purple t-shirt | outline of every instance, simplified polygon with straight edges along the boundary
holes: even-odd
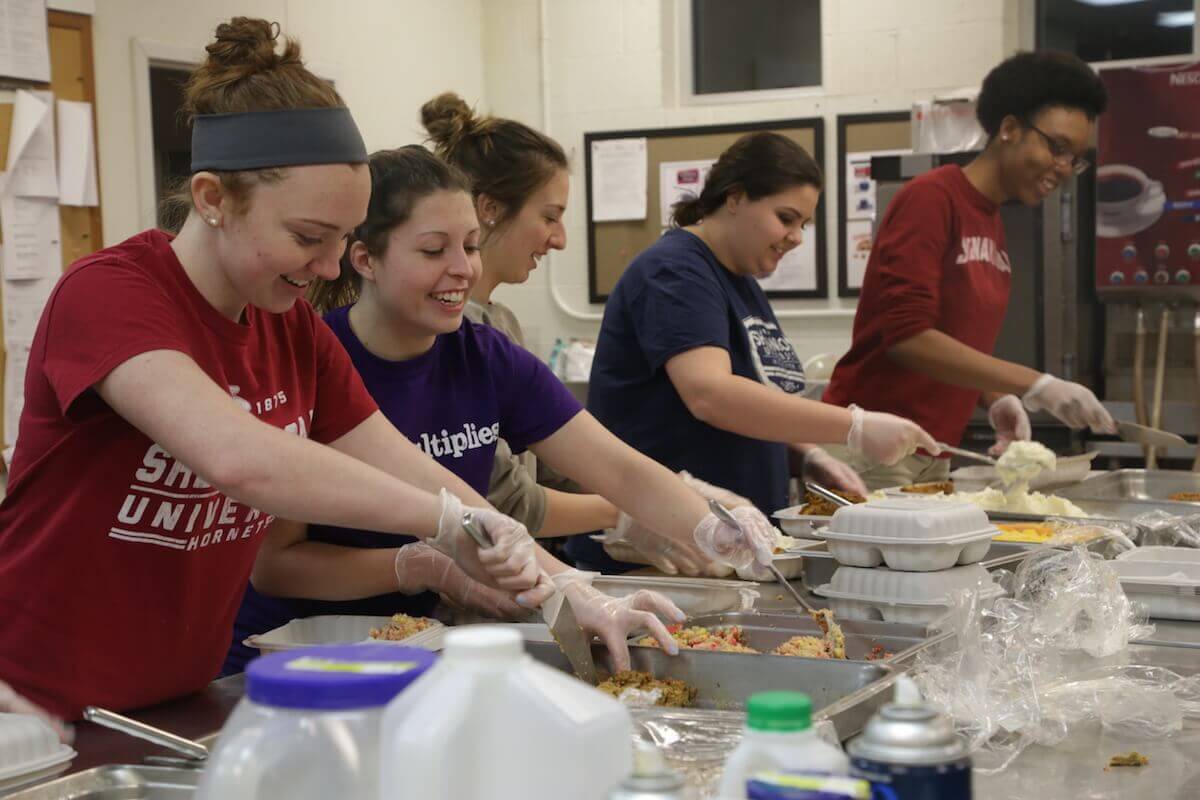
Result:
[[[582,409],[574,397],[541,361],[494,329],[465,321],[456,332],[438,336],[432,349],[417,358],[395,363],[370,354],[350,328],[347,306],[326,314],[325,320],[344,347],[383,414],[417,446],[486,497],[498,437],[506,440],[515,454],[555,433]],[[395,593],[354,601],[325,601],[273,598],[260,595],[249,585],[240,610],[223,675],[242,670],[247,659],[258,653],[240,645],[248,635],[263,633],[296,618],[328,614],[389,615],[399,612],[422,615],[430,613],[437,596],[429,592],[413,596]],[[399,547],[415,538],[321,525],[310,525],[307,539],[352,547]]]

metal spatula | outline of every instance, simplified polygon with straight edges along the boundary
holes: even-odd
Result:
[[[940,442],[937,444],[942,451],[968,459],[995,466],[997,462],[997,460],[987,455],[956,447]]]
[[[778,583],[787,591],[802,610],[811,614],[817,614],[816,609],[801,596],[782,574],[774,563],[768,563],[767,568],[773,575]],[[742,532],[741,523],[722,505],[717,500],[711,499],[707,502],[711,512],[722,522]]]
[[[1179,435],[1158,429],[1134,423],[1118,421],[1118,434],[1122,440],[1157,448],[1186,446],[1187,442]]]
[[[546,620],[553,638],[569,662],[575,675],[580,679],[592,685],[597,684],[597,671],[591,651],[591,641],[579,624],[568,599],[562,595],[560,606],[551,614],[552,618]],[[461,523],[463,528],[479,547],[486,548],[493,546],[490,538],[484,529],[474,518],[472,512],[465,511]]]

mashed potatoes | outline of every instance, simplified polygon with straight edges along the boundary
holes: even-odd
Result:
[[[996,463],[996,472],[1005,487],[1012,489],[1027,489],[1031,481],[1044,471],[1053,471],[1058,463],[1055,454],[1042,444],[1032,441],[1013,441]]]

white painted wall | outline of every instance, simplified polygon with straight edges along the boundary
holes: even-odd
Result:
[[[763,103],[735,103],[713,106],[682,105],[677,101],[676,34],[680,0],[544,0],[547,72],[543,76],[536,54],[540,0],[485,0],[486,95],[490,110],[547,129],[572,155],[573,179],[567,250],[552,256],[553,264],[537,270],[526,285],[498,289],[496,298],[512,306],[525,325],[531,348],[545,357],[557,336],[594,337],[599,323],[575,319],[554,302],[547,278],[550,271],[564,302],[576,312],[600,313],[601,307],[588,305],[581,142],[585,132],[648,127],[681,126],[818,116],[826,117],[826,173],[836,177],[836,114],[905,109],[916,99],[941,91],[979,84],[987,71],[1016,46],[1019,15],[1015,0],[826,0],[823,4],[823,43],[826,53],[824,90],[811,96]],[[826,351],[841,353],[848,346],[853,302],[823,301],[777,301],[776,310],[842,311],[842,315],[784,320],[784,326],[803,357]],[[827,221],[829,281],[836,288],[836,221],[832,212]],[[835,213],[837,186],[829,186],[826,207]],[[548,105],[545,120],[541,100],[543,92]]]
[[[99,157],[105,244],[116,243],[141,229],[132,44],[134,39],[148,40],[185,53],[201,54],[218,23],[234,15],[257,16],[280,22],[283,32],[299,39],[305,59],[331,71],[361,129],[370,150],[421,141],[422,136],[417,114],[420,104],[442,90],[453,89],[474,103],[483,95],[482,0],[354,0],[347,2],[312,0],[103,0],[95,4],[93,23],[97,88]]]

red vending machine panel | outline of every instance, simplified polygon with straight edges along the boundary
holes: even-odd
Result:
[[[1101,299],[1112,301],[1143,299],[1200,299],[1200,62],[1193,63],[1103,70],[1101,76],[1109,92],[1108,110],[1099,120],[1099,153],[1096,180],[1096,286]]]

